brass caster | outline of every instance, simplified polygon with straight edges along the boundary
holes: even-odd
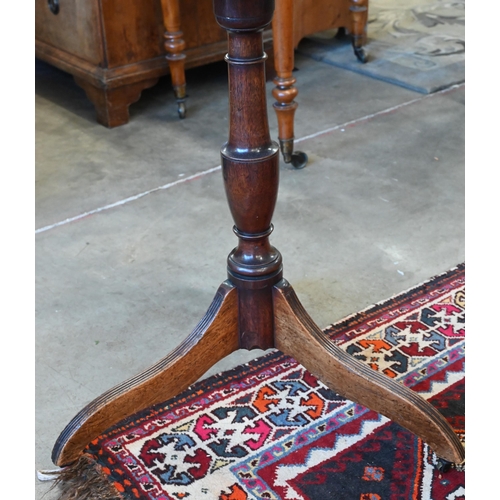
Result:
[[[300,169],[304,168],[307,164],[308,160],[308,156],[304,152],[298,151],[293,151],[294,141],[293,139],[281,140],[279,140],[280,145],[280,149],[283,157],[284,162],[288,164],[290,163],[296,169]]]

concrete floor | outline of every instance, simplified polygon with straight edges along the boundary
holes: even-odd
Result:
[[[152,365],[185,338],[205,313],[219,284],[226,279],[226,256],[236,243],[221,179],[219,151],[227,136],[227,88],[225,63],[188,72],[188,118],[179,121],[168,77],[144,93],[139,102],[131,106],[130,124],[109,130],[95,123],[93,107],[69,75],[37,62],[36,89],[36,469],[51,468],[50,452],[61,430],[80,409],[104,391]],[[305,58],[296,57],[299,108],[296,117],[297,148],[308,153],[310,161],[304,170],[295,170],[282,162],[280,188],[271,242],[283,253],[285,275],[320,328],[417,284],[464,261],[464,85],[426,96]],[[227,369],[263,353],[238,352],[213,367],[207,375]],[[278,138],[271,97],[272,82],[267,84],[271,136]],[[36,482],[36,499],[41,499],[50,485]],[[43,499],[56,498],[51,491]]]

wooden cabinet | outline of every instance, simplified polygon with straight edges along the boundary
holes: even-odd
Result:
[[[35,0],[35,21],[36,57],[49,63],[73,75],[77,84],[82,87],[96,108],[98,122],[108,127],[118,126],[128,122],[128,106],[138,100],[143,89],[154,85],[160,77],[169,73],[169,62],[166,58],[164,14],[160,0]],[[226,33],[217,25],[213,13],[212,0],[181,0],[180,21],[185,42],[185,67],[190,68],[223,59],[227,49]]]
[[[76,83],[82,87],[96,108],[98,122],[108,127],[123,125],[129,121],[128,106],[139,99],[143,90],[156,84],[159,78],[170,73],[179,109],[179,116],[184,117],[185,83],[184,70],[223,59],[227,51],[227,35],[216,22],[213,10],[213,0],[35,0],[35,21],[36,57],[49,63],[73,75]],[[275,96],[280,133],[280,141],[286,162],[290,162],[293,149],[293,117],[297,92],[292,74],[293,64],[293,51],[303,37],[327,29],[345,27],[352,35],[356,54],[360,59],[364,57],[362,47],[366,38],[367,0],[275,0],[274,24],[262,33],[266,51],[270,57],[267,67],[269,77],[277,73]],[[275,43],[274,51],[271,44],[274,37]]]

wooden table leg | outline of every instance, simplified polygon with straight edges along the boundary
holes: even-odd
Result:
[[[293,12],[293,0],[276,0],[275,14],[272,22],[275,69],[277,75],[274,79],[275,87],[272,92],[273,96],[276,100],[273,106],[275,110],[278,122],[278,137],[283,158],[285,163],[290,163],[296,168],[304,168],[307,163],[307,155],[302,152],[294,152],[294,116],[298,105],[295,101],[298,91],[294,85],[296,81],[292,74],[294,67]]]
[[[367,34],[368,12],[368,0],[351,0],[352,2],[350,9],[352,20],[352,43],[355,54],[359,61],[363,63],[367,62],[368,57],[364,45],[366,44]]]
[[[179,0],[161,0],[164,24],[166,30],[164,34],[165,41],[164,46],[167,53],[166,58],[169,64],[173,89],[177,101],[179,118],[185,118],[186,114],[186,97],[185,61],[186,56],[183,52],[186,46],[181,29]]]

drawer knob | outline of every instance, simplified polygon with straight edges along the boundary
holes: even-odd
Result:
[[[57,15],[59,12],[59,0],[48,0],[48,4],[51,11],[54,15]]]

